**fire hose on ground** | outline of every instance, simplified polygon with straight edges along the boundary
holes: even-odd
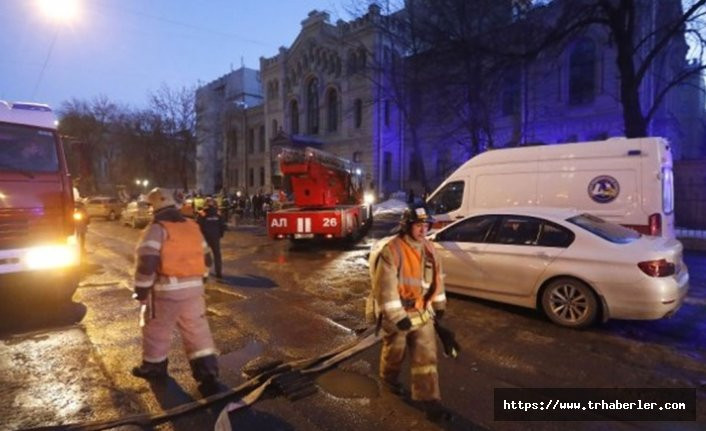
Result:
[[[144,413],[110,420],[49,426],[45,427],[31,428],[30,430],[39,430],[96,431],[128,425],[151,427],[167,422],[174,418],[208,406],[220,401],[237,396],[241,397],[236,401],[230,402],[221,410],[214,427],[215,431],[232,431],[228,413],[254,404],[271,384],[290,400],[296,400],[312,394],[317,391],[310,376],[323,371],[352,356],[376,344],[382,338],[374,328],[368,328],[355,340],[345,344],[317,357],[293,361],[286,363],[274,363],[259,370],[259,374],[238,386],[201,399],[174,407],[157,414]],[[436,330],[442,343],[445,355],[456,358],[460,349],[452,331],[435,324]]]

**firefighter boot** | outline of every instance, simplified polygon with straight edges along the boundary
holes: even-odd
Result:
[[[227,387],[218,381],[218,365],[216,355],[209,355],[203,357],[197,358],[190,361],[190,365],[192,370],[192,375],[199,384],[198,388],[202,395],[207,396],[215,394],[227,390]]]
[[[157,363],[143,361],[141,365],[132,369],[132,373],[134,376],[150,380],[162,379],[167,377],[167,371],[168,361],[166,358],[165,360]]]
[[[453,415],[446,409],[443,406],[438,400],[430,400],[428,401],[423,401],[422,403],[426,416],[429,421],[437,423],[445,421],[453,421]]]
[[[405,397],[409,395],[408,391],[406,390],[400,382],[396,380],[392,381],[388,381],[387,379],[382,379],[382,385],[384,389],[393,394],[401,397]]]

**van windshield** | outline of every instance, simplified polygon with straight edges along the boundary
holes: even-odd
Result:
[[[428,209],[434,214],[444,214],[457,209],[461,207],[463,195],[464,185],[464,181],[455,181],[447,184],[437,193],[428,200],[427,205]]]
[[[588,214],[582,214],[566,220],[604,239],[613,243],[624,244],[630,243],[642,236],[636,231],[614,223],[609,222],[598,217]]]
[[[0,171],[39,172],[56,172],[60,169],[55,136],[51,131],[25,126],[0,123]]]

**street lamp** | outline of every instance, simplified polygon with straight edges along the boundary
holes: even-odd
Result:
[[[147,187],[149,184],[149,180],[147,179],[141,179],[137,178],[139,179],[135,179],[135,184],[138,188],[142,186],[142,190],[143,194],[145,192]]]
[[[70,22],[76,19],[79,13],[79,0],[38,0],[37,4],[41,10],[49,19],[61,22]]]

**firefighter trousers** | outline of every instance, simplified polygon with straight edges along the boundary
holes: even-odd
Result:
[[[220,239],[212,238],[206,238],[206,241],[212,252],[213,256],[215,273],[216,277],[221,278],[222,276],[222,258],[220,244]]]
[[[392,384],[397,383],[406,352],[408,347],[410,353],[411,391],[412,399],[420,401],[440,400],[440,393],[437,370],[437,350],[433,320],[430,320],[409,331],[389,331],[383,337],[380,364],[380,377],[385,381]]]
[[[154,318],[147,320],[145,325],[142,329],[143,341],[143,361],[151,363],[158,363],[167,359],[175,326],[178,328],[186,354],[191,364],[194,378],[200,381],[210,376],[214,377],[218,375],[215,346],[206,317],[206,308],[203,294],[182,298],[170,298],[167,293],[167,297],[159,295],[154,300],[155,309]]]

